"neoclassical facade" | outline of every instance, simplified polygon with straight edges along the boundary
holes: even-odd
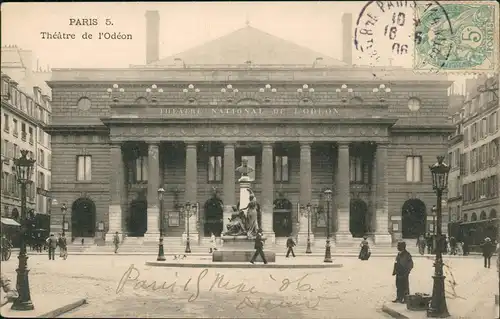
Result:
[[[447,137],[454,128],[447,123],[447,89],[450,83],[440,76],[416,75],[409,70],[394,68],[390,72],[368,67],[352,66],[349,56],[340,61],[325,56],[311,61],[312,51],[289,43],[284,48],[281,40],[248,26],[196,49],[162,60],[150,52],[148,65],[123,69],[54,69],[51,84],[53,97],[53,122],[51,126],[53,149],[53,196],[69,207],[70,232],[73,237],[108,237],[116,232],[157,240],[161,224],[167,237],[184,237],[189,223],[190,238],[200,239],[223,232],[231,213],[231,207],[238,204],[239,187],[235,170],[245,157],[254,169],[252,187],[261,206],[261,228],[271,239],[298,234],[299,242],[304,241],[309,227],[313,238],[325,237],[327,213],[331,217],[330,229],[337,244],[352,242],[352,237],[371,236],[378,244],[387,244],[402,237],[414,237],[424,231],[428,215],[435,200],[427,167],[435,162],[437,155],[446,154]],[[234,53],[239,50],[255,57],[253,61],[235,63]],[[155,30],[155,15],[148,14],[148,33]],[[197,212],[188,216],[185,212],[186,203],[197,206]],[[53,212],[53,228],[57,229],[61,219]],[[324,196],[326,188],[334,192],[330,201]],[[158,197],[159,187],[165,190],[162,203]],[[385,73],[384,78],[373,78],[376,72]],[[301,207],[312,207],[308,216]],[[272,54],[283,50],[283,56]]]

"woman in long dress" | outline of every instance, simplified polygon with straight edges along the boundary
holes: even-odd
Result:
[[[371,253],[369,247],[369,243],[366,236],[364,236],[362,241],[360,244],[360,250],[359,257],[357,257],[361,260],[368,260],[370,257]]]
[[[216,242],[216,238],[214,234],[215,233],[211,233],[210,242],[211,247],[210,248],[210,253],[212,253],[217,250]]]

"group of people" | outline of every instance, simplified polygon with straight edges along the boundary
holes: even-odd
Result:
[[[55,260],[55,251],[57,247],[59,247],[60,253],[60,257],[66,260],[68,255],[67,250],[67,240],[64,234],[59,234],[57,238],[54,234],[52,234],[46,239],[46,243],[48,248],[48,252],[49,260]]]
[[[427,254],[434,254],[438,245],[441,244],[441,252],[444,254],[457,255],[461,255],[466,256],[470,253],[468,242],[467,240],[457,240],[455,237],[451,236],[448,238],[445,234],[441,235],[441,240],[438,240],[437,235],[428,233],[427,234],[419,236],[416,244],[418,248],[421,255],[424,255],[427,250]]]

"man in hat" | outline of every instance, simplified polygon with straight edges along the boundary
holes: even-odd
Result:
[[[57,239],[54,235],[55,234],[51,234],[49,238],[47,238],[46,242],[48,246],[49,258],[49,260],[55,260],[55,252],[57,245],[58,240]]]
[[[495,245],[494,245],[489,237],[487,237],[484,239],[484,243],[480,245],[481,247],[484,259],[484,267],[486,268],[490,268],[491,260],[492,255],[493,257],[493,253],[495,250]]]
[[[254,243],[255,252],[250,262],[250,263],[254,264],[255,261],[258,255],[259,257],[259,254],[265,264],[267,264],[267,261],[264,254],[263,249],[263,247],[264,245],[262,236],[263,238],[262,230],[259,229],[257,232],[255,239],[255,245]]]
[[[409,275],[414,266],[411,255],[406,249],[406,243],[403,241],[397,243],[398,254],[395,261],[392,275],[396,277],[396,283],[397,295],[395,300],[393,300],[394,303],[398,302],[400,303],[404,303],[406,298],[409,294]]]
[[[120,232],[116,231],[114,236],[113,238],[113,242],[115,249],[114,248],[114,253],[117,254],[118,252],[119,245],[120,243],[119,233]]]

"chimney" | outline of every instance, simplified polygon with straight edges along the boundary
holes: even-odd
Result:
[[[343,45],[342,52],[342,59],[347,65],[352,66],[352,55],[353,37],[352,18],[352,14],[348,13],[344,13],[342,17],[342,35],[343,39],[342,40]]]
[[[150,64],[159,60],[159,40],[160,30],[159,25],[160,17],[158,11],[146,11],[146,60],[146,64]]]

